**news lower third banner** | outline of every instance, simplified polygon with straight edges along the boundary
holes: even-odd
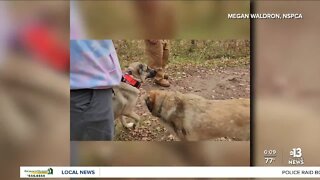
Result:
[[[227,167],[229,166],[221,167],[194,167],[190,166],[186,167],[171,167],[165,166],[161,167],[155,166],[149,167],[151,166],[125,167],[121,166],[103,167],[65,166],[67,167],[55,166],[22,166],[20,169],[20,178],[191,178],[195,177],[206,178],[320,178],[320,167],[309,167],[305,166],[301,167]]]

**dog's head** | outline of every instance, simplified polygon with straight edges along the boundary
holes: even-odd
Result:
[[[149,110],[154,116],[159,117],[161,121],[169,127],[181,138],[183,138],[187,133],[182,124],[184,124],[182,122],[185,116],[185,105],[180,96],[178,92],[173,92],[156,90],[152,90],[147,93],[145,100],[147,106]]]
[[[174,92],[157,90],[152,90],[148,92],[145,98],[145,102],[149,110],[154,116],[161,117],[163,114],[163,112],[166,112],[168,108],[176,108],[177,102],[176,102],[178,98],[174,95],[176,93]]]
[[[148,78],[154,78],[156,75],[156,71],[153,69],[147,66],[146,64],[138,62],[137,62],[130,64],[128,68],[127,69],[127,73],[128,73],[134,77],[137,80],[141,82],[143,82]]]

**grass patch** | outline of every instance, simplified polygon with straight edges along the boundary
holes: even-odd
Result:
[[[185,66],[186,65],[198,67],[198,66],[205,67],[210,67],[208,68],[217,67],[242,67],[246,66],[250,64],[250,57],[232,58],[219,59],[203,60],[194,60],[178,57],[180,58],[175,58],[170,61],[169,65]]]
[[[180,65],[182,66],[187,64],[190,65],[202,66],[215,67],[231,67],[244,66],[250,63],[250,40],[227,40],[223,41],[205,40],[170,40],[170,53],[169,58],[170,64],[175,65]],[[139,61],[147,63],[147,58],[145,54],[145,46],[143,40],[115,40],[114,42],[117,51],[121,66],[123,68],[127,67],[130,63]]]

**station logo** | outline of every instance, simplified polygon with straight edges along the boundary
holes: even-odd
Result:
[[[51,168],[49,168],[45,170],[24,170],[24,173],[26,173],[28,177],[33,178],[41,178],[50,177],[50,175],[53,175],[53,169]]]
[[[302,153],[302,149],[300,148],[292,148],[292,150],[290,152],[290,156],[288,162],[289,165],[304,165],[304,161]]]

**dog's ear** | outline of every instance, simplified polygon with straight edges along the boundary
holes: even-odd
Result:
[[[143,70],[144,66],[143,64],[139,64],[138,67],[138,71],[139,75],[143,74]]]
[[[156,92],[152,91],[150,91],[147,96],[145,100],[147,106],[150,112],[152,113],[153,110],[155,105],[156,99]]]
[[[185,105],[183,100],[182,100],[180,96],[176,95],[175,97],[176,111],[177,112],[182,113],[180,114],[184,114],[185,109]]]

